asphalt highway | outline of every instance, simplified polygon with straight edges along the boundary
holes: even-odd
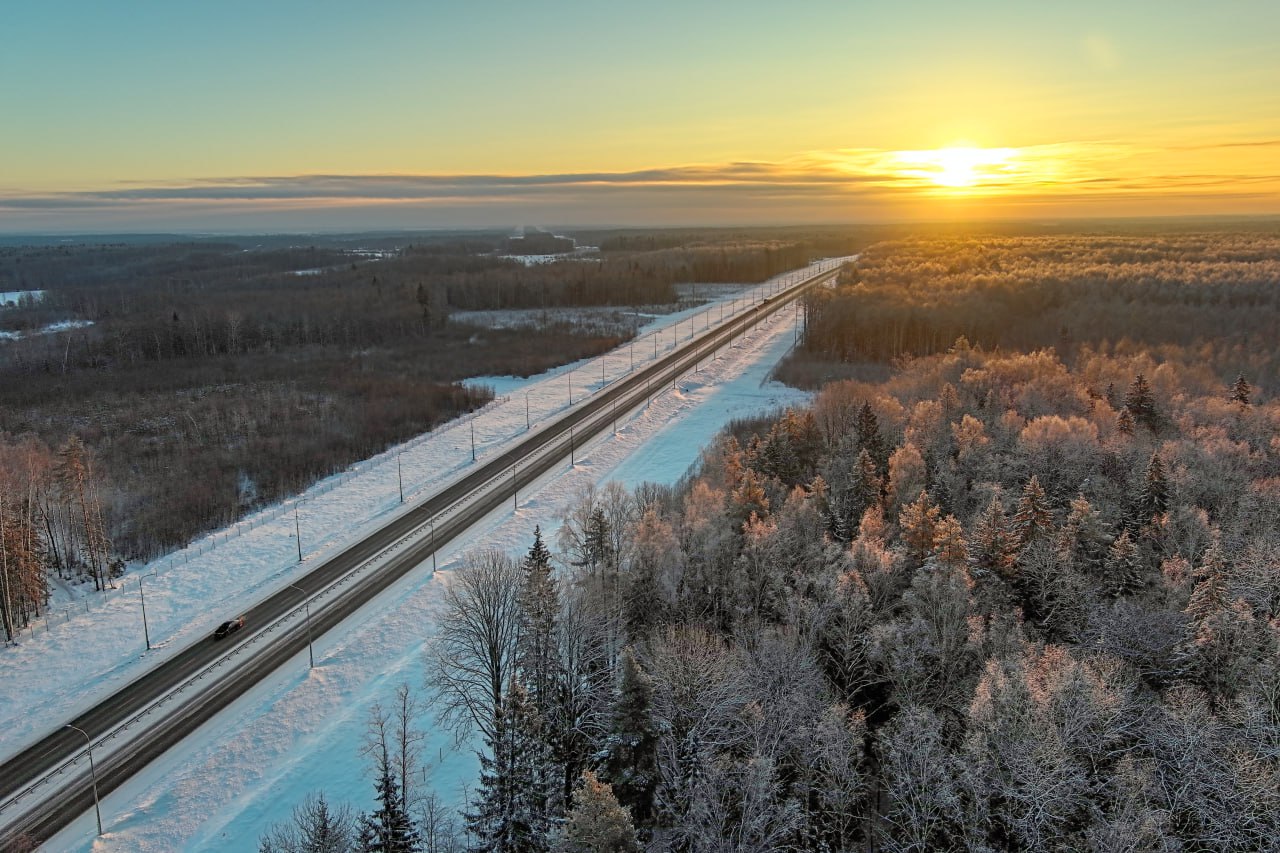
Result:
[[[765,316],[796,300],[804,290],[837,274],[832,269],[803,280],[722,325],[695,336],[653,364],[630,372],[488,461],[477,462],[475,470],[315,567],[295,583],[311,596],[339,583],[338,588],[311,607],[311,633],[318,638],[503,504],[543,474],[570,458],[571,443],[580,446],[611,427],[616,418],[646,403],[649,394],[660,392]],[[245,628],[223,640],[212,640],[212,631],[228,614],[211,614],[208,634],[67,723],[84,731],[96,743],[182,684],[212,667],[205,678],[176,695],[161,711],[138,721],[126,747],[96,752],[98,794],[103,797],[308,646],[305,621],[299,618],[269,632],[262,629],[303,607],[303,595],[287,587],[245,611]],[[83,761],[63,771],[73,777],[24,791],[85,751],[85,737],[73,729],[60,726],[0,766],[0,847],[6,850],[19,835],[41,843],[94,805],[91,781]],[[378,565],[339,582],[388,549]],[[241,653],[215,667],[234,648]]]

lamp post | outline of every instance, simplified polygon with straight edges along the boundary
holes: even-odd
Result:
[[[471,459],[474,464],[476,460],[475,433],[474,426],[474,416],[470,422],[471,453]]]
[[[74,729],[85,737],[89,756],[93,794],[94,794],[95,812],[97,823],[98,836],[103,835],[103,830],[100,809],[100,804],[96,779],[96,769],[92,752],[92,742],[87,733],[82,729],[70,724],[65,724],[64,728]]]
[[[399,488],[400,502],[403,504],[405,500],[402,471],[402,464],[401,459],[402,453],[398,452],[397,455],[397,468]]]
[[[527,431],[531,429],[530,400],[529,393],[530,393],[527,389],[525,394],[526,398],[526,427]]]
[[[143,589],[143,575],[137,578],[139,584],[139,588],[141,603],[142,618],[144,630],[144,635],[147,650],[151,650],[145,606],[145,595]]]
[[[431,536],[430,545],[431,543],[432,556],[433,574],[437,568],[437,560],[436,549],[434,539],[435,539],[434,526],[434,516],[430,520]]]
[[[303,558],[302,554],[300,532],[300,523],[297,504],[295,507],[295,527],[298,561],[301,562]]]
[[[309,668],[314,668],[314,658],[310,620],[309,599],[308,593],[300,587],[294,584],[289,584],[289,587],[298,591],[303,594],[306,611],[306,625],[308,642],[309,662]]]

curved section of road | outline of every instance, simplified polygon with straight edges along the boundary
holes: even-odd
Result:
[[[373,533],[325,561],[296,583],[312,598],[328,592],[326,603],[311,610],[311,630],[317,637],[330,630],[430,556],[572,454],[574,449],[612,426],[618,417],[646,403],[650,394],[660,392],[767,315],[796,300],[806,290],[837,275],[838,265],[821,269],[730,320],[697,336],[655,363],[618,380],[554,422],[549,423]],[[72,720],[98,747],[144,721],[147,727],[97,763],[97,785],[99,797],[118,786],[307,646],[306,623],[293,617],[303,611],[303,598],[295,588],[284,588],[245,612],[247,631],[223,641],[206,640],[194,643]],[[90,775],[78,760],[85,752],[83,735],[63,726],[0,765],[0,813],[7,821],[0,840],[5,850],[20,835],[41,842],[94,805]]]

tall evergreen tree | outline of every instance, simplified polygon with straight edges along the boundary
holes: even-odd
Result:
[[[1044,490],[1040,484],[1037,476],[1033,475],[1025,485],[1012,521],[1013,530],[1020,548],[1025,548],[1034,541],[1047,536],[1052,528],[1052,513]]]
[[[540,780],[550,777],[547,767],[551,760],[540,731],[542,722],[523,687],[514,681],[507,691],[497,719],[492,738],[486,738],[487,753],[481,753],[479,791],[473,810],[466,815],[467,828],[475,842],[474,853],[541,853],[547,850],[551,825],[548,805],[551,794]]]
[[[1142,488],[1137,497],[1134,510],[1134,522],[1139,526],[1149,523],[1153,517],[1167,513],[1170,503],[1170,491],[1161,457],[1157,453],[1152,455],[1144,478]]]
[[[654,796],[658,781],[657,754],[658,735],[655,729],[651,711],[653,684],[636,659],[631,649],[627,647],[622,656],[622,673],[604,770],[606,777],[613,783],[613,792],[619,802],[630,810],[639,826],[647,826],[653,814]]]
[[[1153,432],[1159,429],[1160,416],[1156,408],[1154,397],[1149,384],[1142,373],[1138,373],[1126,394],[1125,406],[1136,422],[1143,425]]]
[[[1081,493],[1071,503],[1062,532],[1062,548],[1072,559],[1077,569],[1096,575],[1101,572],[1112,539],[1107,525],[1099,513]]]
[[[977,573],[995,573],[1007,579],[1012,579],[1016,573],[1017,538],[1011,529],[999,496],[994,495],[987,508],[979,518],[976,524],[968,546],[970,565]]]
[[[1251,404],[1251,387],[1245,378],[1241,373],[1234,382],[1230,399],[1234,402],[1239,404],[1243,408],[1248,408]]]
[[[516,644],[516,677],[526,691],[527,700],[539,716],[541,723],[530,736],[539,738],[543,753],[553,755],[559,750],[566,735],[566,724],[559,712],[559,696],[563,679],[557,636],[560,613],[560,600],[552,570],[550,553],[543,542],[539,528],[535,527],[534,543],[522,564],[525,578],[519,601],[519,626]],[[533,782],[539,790],[557,791],[557,772],[550,762],[542,762],[533,769],[539,775]],[[552,798],[543,805],[546,812],[561,811],[561,805]]]
[[[1128,531],[1124,530],[1110,547],[1105,563],[1105,581],[1110,592],[1117,596],[1128,594],[1141,586],[1142,582],[1141,556]]]
[[[380,775],[376,786],[379,806],[373,813],[362,815],[360,822],[360,841],[362,853],[415,853],[420,850],[420,840],[405,807],[401,790],[393,773],[389,758],[384,751]]]
[[[887,464],[889,453],[889,449],[880,431],[878,420],[868,401],[864,401],[863,405],[859,413],[855,428],[859,446],[868,452],[875,463],[877,470],[883,470]]]

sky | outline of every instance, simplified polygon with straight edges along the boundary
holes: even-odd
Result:
[[[634,225],[840,222],[1280,213],[1280,4],[1270,0],[1039,3],[845,0],[524,3],[424,0],[220,0],[216,3],[74,0],[5,3],[0,61],[0,232],[328,230],[499,227],[522,224]]]

